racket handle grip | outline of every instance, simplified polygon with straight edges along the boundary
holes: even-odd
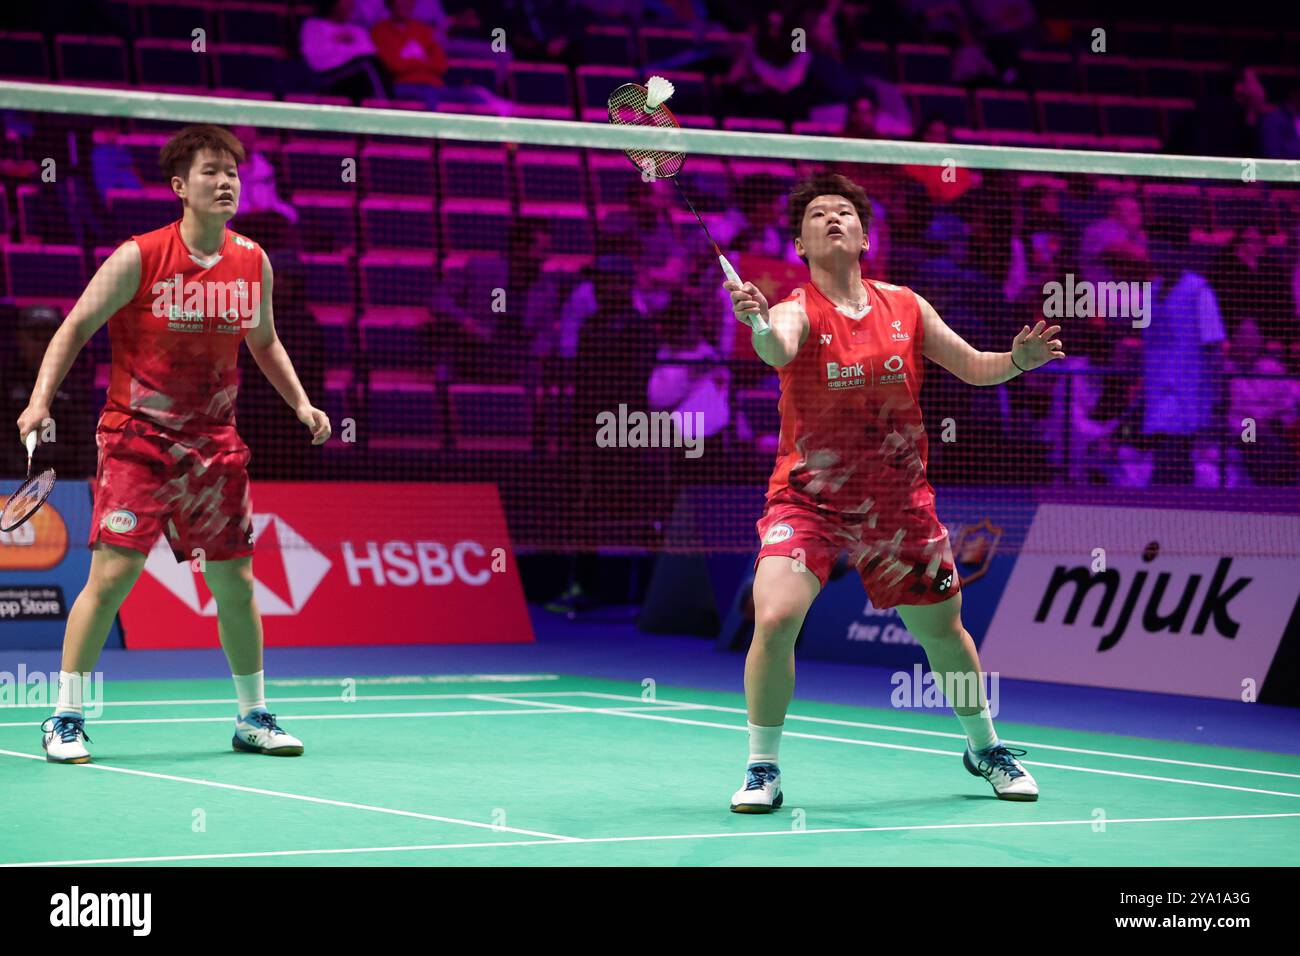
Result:
[[[749,317],[749,323],[754,331],[760,334],[764,334],[770,331],[770,328],[759,313],[752,313]],[[724,255],[718,255],[721,267],[728,280],[742,284],[740,279],[734,268]]]
[[[37,431],[34,429],[28,433],[24,441],[27,452],[29,458],[33,457],[38,438]]]

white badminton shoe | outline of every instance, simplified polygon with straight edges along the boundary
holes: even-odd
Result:
[[[1026,754],[1025,750],[1012,750],[1000,744],[984,751],[972,752],[968,741],[963,757],[963,762],[967,770],[973,775],[982,777],[990,783],[999,799],[1014,801],[1034,801],[1038,799],[1039,791],[1035,780],[1015,758]]]
[[[783,794],[780,788],[780,771],[776,765],[769,763],[758,763],[747,767],[744,785],[731,798],[730,808],[733,812],[744,813],[770,813],[781,807],[783,802]]]
[[[51,762],[81,764],[90,762],[91,756],[85,746],[90,739],[84,732],[84,715],[68,712],[62,712],[49,717],[42,723],[41,728],[44,732],[42,746],[46,753],[46,759]]]
[[[274,715],[263,709],[255,709],[246,716],[237,720],[235,733],[232,739],[233,749],[237,751],[282,756],[297,756],[302,754],[304,749],[302,742],[282,729],[277,723]]]

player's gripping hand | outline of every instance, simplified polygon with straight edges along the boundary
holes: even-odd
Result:
[[[758,287],[751,282],[746,282],[742,285],[736,282],[729,280],[724,283],[724,287],[731,295],[735,317],[746,324],[750,325],[750,316],[755,313],[759,314],[767,325],[771,325],[768,302]]]
[[[324,411],[306,403],[298,408],[297,413],[299,420],[304,424],[308,426],[312,433],[312,445],[318,445],[328,440],[332,432],[328,417]]]
[[[20,441],[25,440],[27,435],[33,431],[38,431],[38,439],[40,429],[47,420],[52,421],[48,407],[33,405],[28,405],[17,419]]]

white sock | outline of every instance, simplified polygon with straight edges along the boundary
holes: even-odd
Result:
[[[252,674],[244,675],[232,675],[237,692],[239,713],[241,718],[257,707],[265,708],[264,689],[264,670]]]
[[[83,714],[84,686],[89,675],[75,672],[67,672],[60,670],[58,696],[55,713],[73,712],[79,715]]]
[[[770,763],[778,766],[780,740],[784,724],[773,726],[759,726],[747,721],[749,736],[749,766],[758,763]]]
[[[970,742],[971,749],[976,752],[988,749],[1000,743],[994,728],[989,710],[986,706],[981,712],[973,715],[967,715],[955,714],[962,726]]]

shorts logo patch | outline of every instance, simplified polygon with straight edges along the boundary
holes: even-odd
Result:
[[[776,544],[786,540],[793,536],[794,530],[792,526],[787,523],[778,523],[770,528],[763,540],[763,544]]]
[[[136,527],[138,517],[132,512],[125,509],[118,509],[104,516],[101,525],[108,530],[117,533],[128,533]]]

